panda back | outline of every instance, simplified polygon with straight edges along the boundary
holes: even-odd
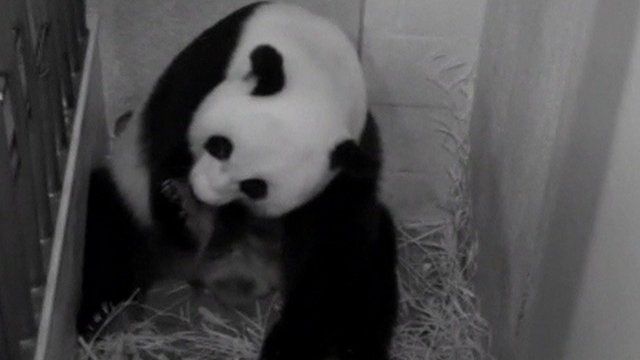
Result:
[[[131,211],[137,221],[143,226],[151,226],[152,222],[151,215],[149,192],[150,192],[149,177],[149,168],[144,159],[142,145],[140,138],[141,120],[139,114],[134,114],[132,118],[122,132],[113,142],[111,156],[108,164],[108,168],[114,185],[125,206]]]
[[[253,51],[263,45],[271,46],[282,56],[284,71],[286,77],[282,94],[271,96],[258,105],[275,113],[283,112],[293,104],[306,114],[321,113],[332,113],[335,124],[327,124],[327,117],[318,117],[324,122],[317,124],[305,124],[316,129],[324,129],[332,126],[345,127],[345,118],[349,135],[357,138],[363,129],[366,116],[366,91],[364,77],[355,47],[340,28],[328,20],[298,6],[279,3],[269,3],[257,8],[251,17],[245,24],[227,71],[227,80],[244,79],[251,68],[250,58]]]

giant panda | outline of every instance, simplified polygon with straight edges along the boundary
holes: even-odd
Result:
[[[244,220],[238,221],[232,216],[216,216],[211,244],[217,243],[215,228],[233,227],[238,229],[230,239],[255,231],[247,226],[259,218],[275,222],[280,243],[283,303],[280,318],[268,333],[261,351],[260,359],[387,359],[397,303],[395,232],[390,214],[376,196],[381,158],[376,123],[368,111],[364,79],[356,51],[337,26],[301,8],[285,4],[261,2],[241,8],[202,33],[175,58],[160,77],[142,111],[131,122],[114,146],[112,161],[104,180],[127,210],[129,226],[139,238],[139,232],[151,233],[161,248],[182,249],[188,253],[203,246],[188,229],[177,205],[162,192],[167,180],[187,181],[195,199],[222,214],[240,212]]]

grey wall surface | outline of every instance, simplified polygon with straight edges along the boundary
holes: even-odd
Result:
[[[88,0],[88,7],[101,16],[100,48],[103,60],[103,71],[107,118],[112,120],[122,113],[137,106],[146,99],[155,81],[174,56],[200,33],[234,10],[256,0]],[[291,0],[287,2],[301,4],[317,13],[333,19],[354,41],[358,41],[361,0],[320,0]]]
[[[499,359],[564,359],[577,299],[584,276],[585,260],[591,248],[591,237],[609,157],[619,103],[634,34],[638,2],[619,0],[568,0],[546,1],[514,0],[489,0],[485,31],[482,43],[474,112],[471,127],[472,151],[472,189],[481,249],[477,286],[485,315],[493,325],[495,352]],[[636,356],[620,357],[612,347],[599,353],[615,356],[567,357],[573,359],[630,359]]]
[[[584,276],[578,287],[577,299],[568,333],[564,356],[568,360],[635,359],[640,357],[640,223],[640,40],[640,28],[633,29],[632,23],[638,24],[638,2],[618,2],[600,8],[601,28],[609,28],[612,20],[624,24],[613,27],[622,33],[614,34],[609,31],[602,31],[600,46],[595,46],[594,51],[599,53],[601,59],[610,59],[616,49],[623,54],[629,52],[624,47],[634,43],[628,73],[623,84],[620,106],[617,111],[608,115],[616,119],[616,126],[613,133],[610,158],[594,223],[584,263]]]
[[[385,199],[392,205],[398,217],[410,221],[416,221],[443,217],[442,209],[447,207],[452,186],[451,170],[455,172],[456,162],[459,157],[451,140],[443,131],[448,131],[465,140],[468,134],[468,117],[472,102],[475,70],[485,5],[485,0],[365,0],[362,39],[362,56],[369,87],[373,113],[378,119],[386,155],[383,192]]]

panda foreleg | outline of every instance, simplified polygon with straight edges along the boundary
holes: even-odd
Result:
[[[337,360],[389,360],[388,349],[396,316],[397,300],[395,230],[390,216],[382,205],[374,205],[361,217],[343,217],[331,222],[333,226],[329,227],[317,223],[299,222],[300,228],[294,229],[295,237],[285,238],[285,276],[286,282],[285,301],[280,320],[274,327],[263,344],[261,360],[288,360],[293,359],[326,360],[331,356]]]

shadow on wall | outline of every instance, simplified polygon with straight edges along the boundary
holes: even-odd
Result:
[[[601,189],[607,169],[615,122],[626,77],[638,19],[639,2],[623,0],[582,0],[574,2],[531,2],[527,0],[490,0],[480,58],[479,80],[471,130],[472,146],[472,186],[477,227],[482,242],[477,287],[482,301],[483,311],[494,329],[494,352],[498,359],[562,359],[583,272]]]
[[[562,359],[579,291],[592,236],[594,222],[606,173],[609,168],[610,151],[622,95],[626,81],[637,28],[640,2],[623,0],[600,0],[597,6],[584,68],[576,99],[575,120],[567,130],[569,145],[561,144],[563,151],[556,168],[560,183],[555,193],[546,200],[556,203],[550,214],[550,222],[543,262],[542,274],[536,297],[531,310],[531,336],[524,348],[530,359]]]
[[[100,51],[103,58],[108,60],[103,63],[104,84],[107,118],[111,121],[126,111],[137,107],[146,99],[154,82],[175,55],[200,33],[234,10],[257,0],[108,0],[87,0],[88,9],[101,15]],[[317,13],[335,20],[345,31],[355,44],[358,40],[361,0],[325,0],[321,1],[309,0],[285,0],[284,2],[302,5]]]

